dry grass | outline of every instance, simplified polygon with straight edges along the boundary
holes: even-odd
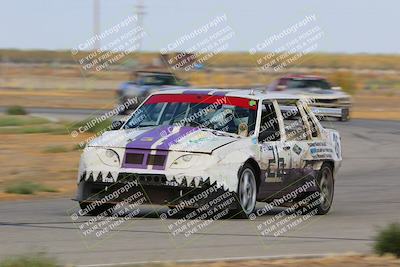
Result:
[[[301,267],[305,266],[310,267],[367,267],[398,267],[400,264],[400,259],[387,255],[383,257],[372,255],[360,256],[362,255],[344,255],[342,256],[332,256],[321,258],[299,259],[287,259],[265,260],[228,261],[216,262],[183,263],[177,264],[172,263],[158,264],[150,264],[138,265],[144,267],[196,267],[268,267]]]
[[[83,90],[55,90],[39,89],[35,90],[21,89],[17,90],[13,89],[4,89],[0,91],[0,106],[7,106],[11,104],[26,107],[37,107],[60,108],[71,108],[94,109],[112,109],[115,105],[117,103],[115,93],[114,91],[104,90],[89,91]]]
[[[55,267],[60,265],[58,264],[57,264],[56,260],[45,255],[45,254],[40,253],[38,254],[33,254],[16,256],[7,258],[0,261],[0,267]]]
[[[0,134],[0,163],[0,167],[2,171],[0,178],[0,200],[24,199],[48,197],[58,197],[63,196],[72,197],[76,188],[76,178],[78,163],[81,151],[75,149],[77,143],[85,138],[84,135],[74,138],[68,135],[36,134]],[[25,181],[32,183],[39,184],[45,188],[49,188],[57,190],[59,192],[39,192],[47,190],[40,190],[33,195],[23,195],[8,193],[4,192],[12,185],[24,182]],[[67,149],[67,152],[55,153],[47,153],[45,149],[56,145]]]
[[[400,120],[400,95],[387,96],[383,95],[380,96],[372,94],[362,94],[354,96],[354,106],[351,115],[352,118],[363,119],[394,120]]]

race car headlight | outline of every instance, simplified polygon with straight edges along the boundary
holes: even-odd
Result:
[[[97,153],[100,159],[104,164],[109,166],[116,167],[120,166],[120,158],[118,154],[118,153],[111,149],[99,149],[98,148]]]
[[[188,155],[184,155],[178,158],[171,164],[170,168],[177,169],[184,169],[192,167],[200,162],[199,161],[200,156],[198,155],[190,154],[186,154]]]

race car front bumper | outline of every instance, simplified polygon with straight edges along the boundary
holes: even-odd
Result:
[[[201,198],[197,201],[193,203],[192,208],[198,208],[211,199],[226,192],[223,188],[216,183],[210,184],[210,179],[200,179],[198,184],[193,180],[189,185],[186,178],[180,179],[180,183],[175,179],[168,181],[165,175],[161,174],[127,173],[120,173],[116,183],[90,180],[83,180],[79,183],[76,197],[74,200],[81,202],[97,202],[115,204],[129,200],[131,196],[139,194],[145,196],[146,200],[145,204],[176,205],[182,202],[211,189],[212,193],[205,198]]]

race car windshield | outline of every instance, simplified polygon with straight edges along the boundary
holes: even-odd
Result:
[[[329,83],[323,80],[314,80],[296,79],[292,79],[287,81],[287,88],[290,89],[301,89],[314,88],[327,89],[331,89],[331,87]]]
[[[139,84],[144,85],[159,85],[157,86],[166,85],[177,85],[177,80],[175,77],[167,75],[146,75],[139,79]]]
[[[175,126],[187,126],[212,129],[240,135],[243,136],[248,136],[250,132],[254,132],[256,117],[256,106],[247,107],[233,104],[207,101],[209,103],[193,103],[193,101],[180,101],[178,94],[174,100],[164,101],[153,103],[153,101],[148,101],[142,105],[128,121],[125,126],[125,129],[145,127],[151,127],[168,125]],[[250,102],[253,100],[243,99],[244,101]]]

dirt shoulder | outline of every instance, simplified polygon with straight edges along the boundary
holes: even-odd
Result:
[[[68,135],[61,135],[42,133],[37,134],[0,134],[0,159],[2,174],[0,178],[0,200],[18,200],[48,197],[73,197],[76,188],[75,184],[79,159],[81,151],[76,148],[77,140]],[[46,190],[32,194],[23,194],[7,193],[7,188],[14,184],[22,185],[27,182],[39,184],[53,190]]]
[[[351,115],[352,118],[361,119],[388,120],[400,120],[400,95],[385,95],[365,94],[361,94],[353,97],[354,103]]]
[[[25,107],[60,108],[83,109],[113,109],[117,103],[116,91],[112,90],[58,90],[42,89],[38,90],[20,89],[0,89],[0,106],[3,107],[14,105]]]
[[[400,266],[400,259],[390,256],[383,256],[383,257],[372,255],[367,255],[363,256],[359,255],[349,255],[339,256],[330,256],[322,258],[298,259],[287,259],[265,260],[228,261],[216,262],[183,263],[180,264],[140,265],[145,267],[154,266],[176,267],[180,266],[195,267],[260,267],[264,266],[285,267],[301,267],[305,266],[310,267],[322,267],[320,266],[329,267],[370,267],[374,266],[385,267],[396,267]]]

